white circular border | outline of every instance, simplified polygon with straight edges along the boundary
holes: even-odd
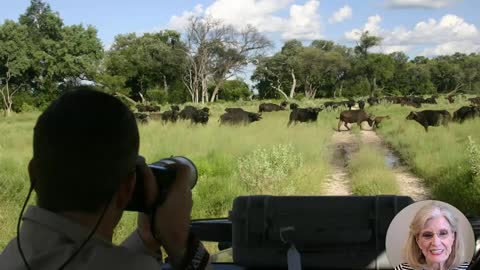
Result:
[[[431,202],[437,202],[449,208],[459,221],[459,230],[462,234],[465,245],[465,261],[470,262],[473,256],[475,249],[475,239],[473,230],[470,223],[463,213],[453,206],[445,202],[433,200],[422,201],[416,202],[402,209],[392,220],[387,231],[385,244],[387,257],[390,263],[394,267],[406,261],[403,258],[403,248],[408,238],[409,231],[409,227],[415,215],[420,208]]]

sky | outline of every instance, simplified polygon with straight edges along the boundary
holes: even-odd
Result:
[[[301,0],[181,0],[174,1],[154,0],[84,0],[80,1],[62,0],[44,0],[58,13],[66,25],[76,24],[93,25],[98,31],[98,36],[106,49],[112,44],[116,35],[134,32],[139,34],[167,29],[174,29],[182,32],[189,15],[205,15],[220,19],[240,29],[250,23],[273,41],[275,45],[274,51],[278,51],[286,40],[295,38],[307,45],[314,39],[327,39],[350,47],[355,46],[361,32],[366,30],[383,38],[382,44],[373,51],[388,53],[401,50],[411,57],[419,55],[431,57],[459,52],[467,53],[480,52],[480,17],[477,13],[480,9],[480,1],[476,0]],[[30,0],[0,0],[0,24],[6,19],[17,20],[29,5]]]

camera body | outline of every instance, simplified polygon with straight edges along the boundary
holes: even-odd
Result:
[[[181,156],[173,156],[171,157],[162,159],[148,165],[152,172],[156,181],[158,189],[158,194],[155,201],[157,206],[161,205],[166,200],[170,188],[177,178],[177,173],[176,164],[181,164],[189,170],[188,174],[191,190],[195,186],[198,178],[198,172],[194,163],[188,158]],[[125,210],[138,212],[151,213],[156,205],[145,205],[145,176],[143,171],[141,168],[142,164],[138,164],[136,171],[136,183],[132,198],[128,204]],[[143,156],[138,158],[142,160],[144,164]]]

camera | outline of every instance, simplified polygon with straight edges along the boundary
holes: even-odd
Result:
[[[171,186],[175,181],[177,174],[175,164],[182,164],[189,169],[189,181],[191,190],[195,186],[198,178],[198,172],[194,163],[188,158],[181,156],[174,156],[162,159],[153,163],[147,165],[152,171],[158,187],[158,194],[154,205],[145,205],[145,177],[142,169],[141,168],[145,162],[144,157],[139,156],[139,159],[137,163],[136,174],[136,183],[132,198],[128,204],[125,210],[138,212],[151,213],[154,209],[154,207],[163,204],[168,195],[168,192]]]

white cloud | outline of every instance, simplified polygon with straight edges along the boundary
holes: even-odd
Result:
[[[464,1],[462,0],[387,0],[387,4],[389,7],[396,8],[440,8],[459,2]]]
[[[333,14],[333,16],[328,19],[329,23],[338,23],[343,21],[352,17],[352,10],[350,6],[346,5],[345,6],[341,8]]]
[[[302,5],[292,5],[290,8],[290,16],[288,19],[286,31],[281,34],[284,39],[292,39],[309,40],[318,39],[322,37],[321,32],[320,17],[318,13],[319,3],[318,1],[312,0]]]
[[[480,53],[480,42],[465,41],[461,42],[453,41],[451,42],[447,42],[436,46],[432,48],[426,48],[419,54],[427,56],[444,55],[450,55],[458,52],[467,53],[465,54],[474,53]]]
[[[175,15],[171,17],[168,26],[171,30],[172,29],[179,31],[183,31],[186,27],[188,24],[189,17],[201,15],[204,12],[203,7],[201,4],[197,4],[192,11],[184,11],[181,16],[175,16]]]
[[[390,48],[397,48],[403,51],[412,49],[413,46],[418,46],[429,47],[423,51],[422,54],[432,56],[432,55],[449,54],[456,52],[456,51],[468,53],[478,51],[480,44],[480,33],[474,24],[470,24],[460,17],[455,15],[447,14],[442,17],[439,21],[431,18],[426,21],[419,21],[410,31],[401,26],[391,30],[383,29],[380,25],[381,19],[378,15],[369,17],[363,29],[354,29],[345,33],[345,37],[349,40],[354,41],[358,40],[362,31],[368,30],[372,34],[383,37],[382,46],[378,49],[385,52],[390,51]]]
[[[356,28],[350,31],[345,33],[345,37],[349,40],[354,41],[359,40],[360,36],[361,36],[362,32],[368,31],[371,35],[381,35],[380,30],[380,25],[379,25],[382,20],[382,19],[379,15],[376,15],[368,17],[367,22],[363,28],[361,29]]]
[[[239,28],[241,28],[248,24],[255,26],[260,32],[274,32],[279,31],[284,27],[285,23],[284,19],[273,14],[289,6],[293,0],[244,0],[240,1],[222,0],[218,0],[206,9],[205,14],[214,18],[219,19],[228,24],[231,24]]]
[[[214,3],[204,9],[201,5],[197,5],[193,11],[186,11],[180,16],[172,16],[168,25],[171,28],[178,30],[184,30],[189,18],[193,15],[203,15],[211,17],[215,19],[219,19],[238,28],[242,28],[246,25],[249,24],[255,27],[261,32],[265,32],[269,33],[280,32],[282,37],[286,39],[295,38],[305,40],[320,38],[321,34],[320,17],[318,13],[319,3],[317,0],[311,0],[302,5],[291,5],[296,0],[244,0],[240,1],[222,0],[216,0]],[[276,13],[289,9],[289,17],[279,17]]]

